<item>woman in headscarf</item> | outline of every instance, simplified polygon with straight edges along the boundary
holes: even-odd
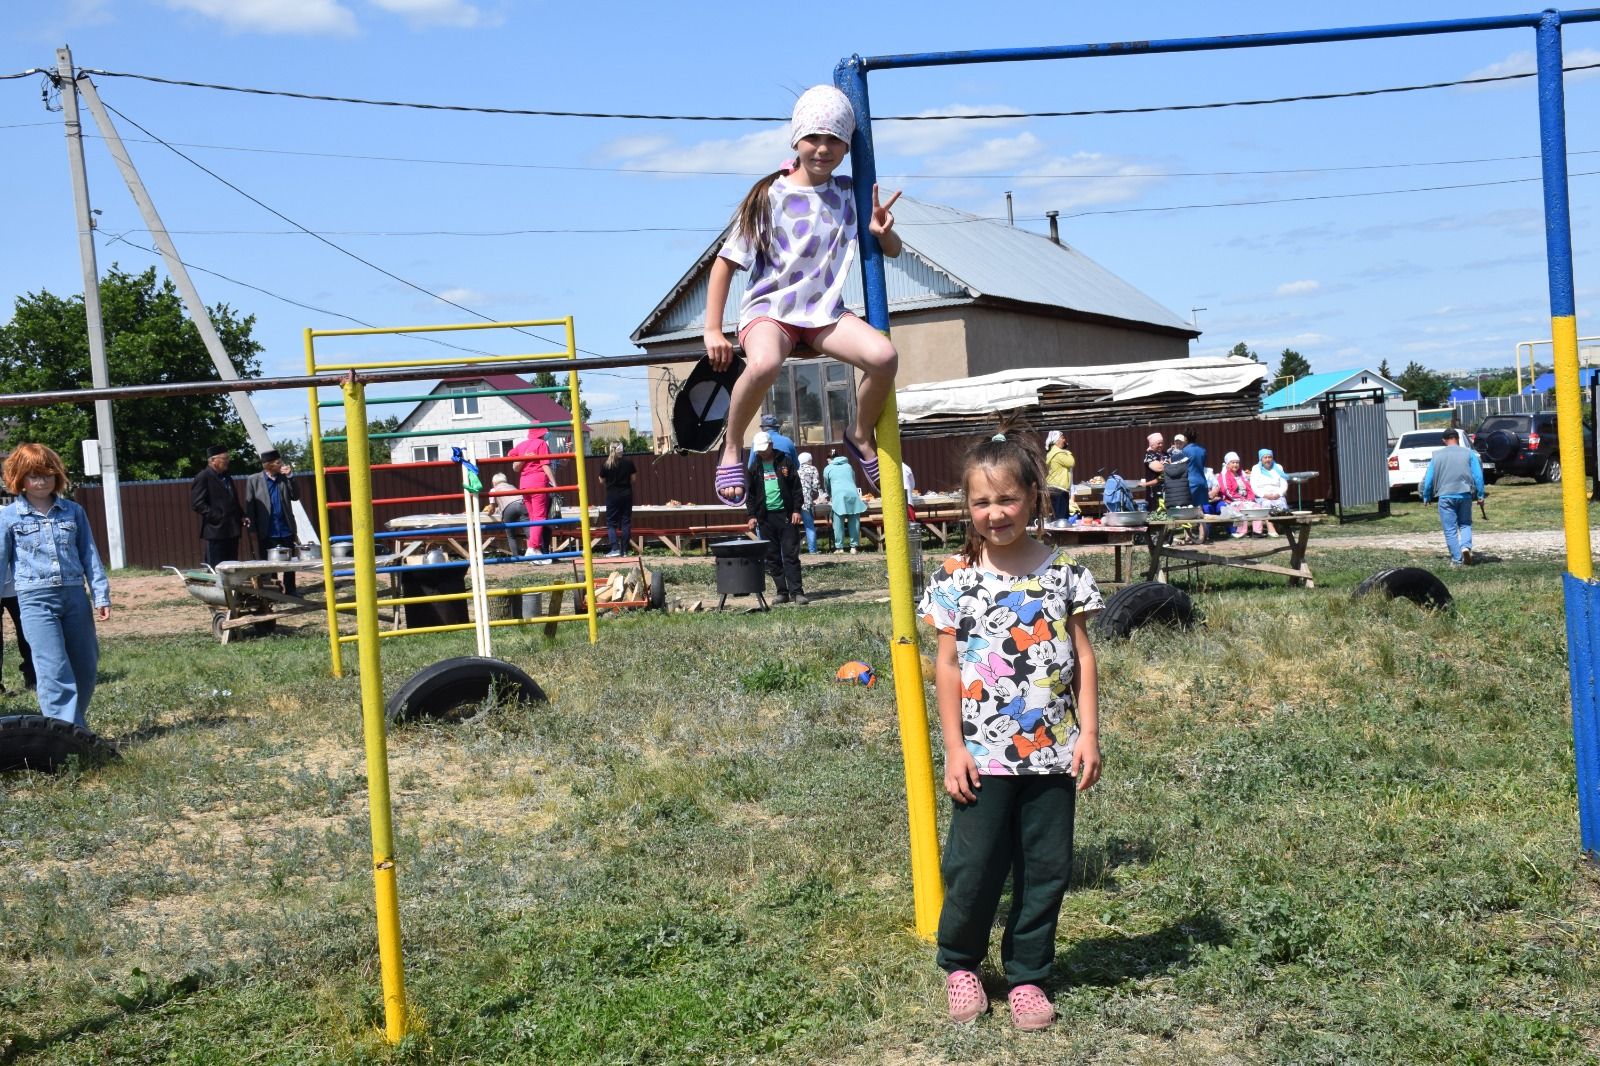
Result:
[[[1064,525],[1068,522],[1070,513],[1077,509],[1071,494],[1074,456],[1067,448],[1063,433],[1058,430],[1050,430],[1046,438],[1046,483],[1049,494],[1053,521]]]
[[[860,529],[860,515],[866,511],[866,503],[861,497],[849,459],[842,455],[834,455],[822,472],[822,480],[830,506],[834,536],[834,554],[841,554],[847,549],[852,555],[858,552]]]
[[[531,426],[528,431],[526,439],[514,446],[508,455],[519,460],[512,464],[512,470],[519,478],[518,486],[524,493],[523,498],[530,522],[540,522],[549,518],[550,493],[538,490],[554,487],[552,464],[548,458],[550,451],[546,438],[549,431],[542,426]],[[542,525],[532,525],[528,531],[527,557],[536,557],[544,552],[546,527]],[[534,562],[543,565],[554,561],[547,558],[536,558]]]
[[[1218,500],[1225,509],[1251,505],[1255,499],[1248,474],[1242,470],[1240,455],[1236,452],[1230,451],[1225,454],[1223,469],[1217,475]],[[1249,525],[1242,521],[1231,527],[1231,535],[1236,538],[1245,537]],[[1256,522],[1257,533],[1261,531],[1263,524]]]
[[[1286,495],[1288,484],[1284,471],[1276,464],[1273,449],[1263,448],[1258,451],[1258,463],[1250,469],[1251,488],[1258,502],[1274,511],[1287,511]],[[1268,533],[1276,533],[1275,528],[1268,522]]]

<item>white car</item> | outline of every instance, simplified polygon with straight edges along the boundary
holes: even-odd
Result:
[[[1391,496],[1398,497],[1418,491],[1428,465],[1435,451],[1445,446],[1443,438],[1444,429],[1436,430],[1420,430],[1403,433],[1396,441],[1387,459],[1388,474]]]

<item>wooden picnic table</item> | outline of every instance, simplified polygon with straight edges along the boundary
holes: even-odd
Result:
[[[1036,537],[1049,544],[1062,547],[1096,546],[1111,547],[1113,551],[1114,565],[1114,583],[1122,584],[1133,571],[1125,555],[1134,549],[1139,528],[1078,524],[1064,527],[1046,527],[1036,531]]]
[[[1233,516],[1206,516],[1199,519],[1150,521],[1148,525],[1149,566],[1144,580],[1165,581],[1171,568],[1189,569],[1207,565],[1216,565],[1287,577],[1290,584],[1308,588],[1315,587],[1311,569],[1305,558],[1310,529],[1322,519],[1311,513],[1275,514],[1265,519],[1277,532],[1269,534],[1268,547],[1260,547],[1248,540],[1221,540],[1191,544],[1177,543],[1174,538],[1187,528],[1202,526],[1223,531],[1241,521]],[[1287,566],[1265,561],[1288,552]]]

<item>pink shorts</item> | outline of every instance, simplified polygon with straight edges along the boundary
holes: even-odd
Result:
[[[770,322],[778,328],[793,346],[803,345],[814,348],[815,337],[835,323],[831,323],[827,326],[815,327],[803,327],[780,321],[769,316],[757,316],[738,331],[738,340],[741,348],[746,347],[746,337],[757,324],[764,322]],[[842,317],[857,317],[851,312],[846,311]]]

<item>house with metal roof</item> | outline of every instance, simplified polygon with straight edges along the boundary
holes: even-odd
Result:
[[[884,260],[892,337],[901,357],[898,386],[953,380],[1014,369],[1087,366],[1187,358],[1189,342],[1200,335],[1188,322],[1060,239],[902,196],[895,205],[896,228],[905,247],[900,257]],[[784,432],[803,445],[840,441],[844,423],[853,416],[855,390],[850,367],[801,352],[789,360],[766,405],[780,419]],[[702,351],[709,270],[726,234],[712,242],[634,331],[631,339],[650,353],[673,354]],[[670,384],[685,373],[681,363],[651,366],[652,424],[658,447],[666,444],[671,417]],[[735,274],[722,329],[732,340],[747,273]],[[865,313],[859,270],[852,264],[844,300],[853,311]]]
[[[548,427],[547,443],[553,453],[572,451],[571,413],[547,394],[537,391],[526,379],[514,374],[486,374],[442,380],[400,420],[399,432],[430,431],[419,435],[393,439],[389,461],[396,463],[450,460],[453,447],[470,447],[478,459],[504,456],[527,435],[529,425],[559,423]]]
[[[1385,399],[1401,399],[1405,389],[1371,369],[1334,371],[1307,375],[1276,390],[1265,398],[1262,405],[1262,414],[1271,417],[1283,417],[1306,412],[1315,413],[1321,399],[1331,393],[1370,392]]]

